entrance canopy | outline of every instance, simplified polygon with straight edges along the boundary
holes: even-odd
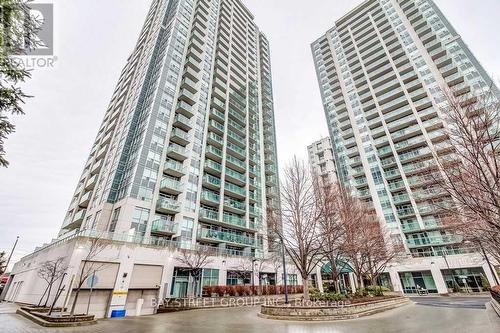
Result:
[[[336,263],[336,266],[337,272],[341,273],[341,274],[354,272],[352,268],[347,262],[338,260]],[[330,263],[326,263],[322,266],[321,270],[322,274],[331,274],[331,272],[332,272]]]

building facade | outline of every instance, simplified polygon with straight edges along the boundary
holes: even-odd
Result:
[[[462,239],[443,230],[444,207],[451,199],[434,187],[431,181],[440,175],[436,163],[438,156],[454,158],[448,137],[442,129],[446,125],[440,116],[445,100],[443,92],[447,88],[458,97],[470,92],[479,93],[490,86],[491,81],[483,68],[432,0],[367,0],[338,20],[335,25],[311,45],[339,179],[361,199],[373,205],[385,229],[389,230],[391,242],[404,244],[409,259],[405,263],[391,268],[392,283],[398,285],[406,292],[415,292],[418,287],[441,293],[458,285],[465,289],[480,286],[480,276],[494,283],[492,272],[484,262],[473,259],[476,250],[462,244]],[[448,255],[458,259],[449,260]]]
[[[333,149],[331,143],[331,139],[329,136],[317,141],[313,143],[307,147],[308,153],[308,158],[309,164],[311,168],[312,173],[318,177],[324,183],[334,183],[338,181],[336,171],[335,158],[333,154]]]
[[[154,0],[136,46],[123,71],[75,191],[60,232],[61,236],[84,229],[100,230],[130,237],[152,237],[156,240],[176,240],[185,249],[200,244],[226,249],[227,253],[261,255],[267,246],[266,208],[277,203],[278,193],[277,166],[270,62],[268,41],[255,24],[252,15],[240,1]]]
[[[203,285],[248,284],[281,284],[284,280],[277,268],[259,264],[264,270],[259,274],[255,266],[268,250],[269,231],[266,222],[266,213],[280,206],[269,42],[254,22],[254,17],[240,0],[153,0],[138,41],[123,70],[79,180],[57,239],[39,248],[15,265],[6,300],[36,304],[43,291],[42,283],[35,272],[43,261],[63,257],[68,269],[64,284],[73,286],[82,260],[103,262],[107,268],[97,273],[97,294],[93,295],[92,307],[99,307],[93,313],[101,317],[110,315],[111,311],[127,309],[133,315],[139,298],[146,307],[147,298],[178,297],[200,294]],[[203,268],[201,284],[194,287],[188,272],[189,263],[182,259],[183,251],[209,253],[211,258]],[[90,259],[85,257],[93,238],[109,242],[105,251]],[[72,289],[68,288],[67,297],[58,301],[60,305],[67,305],[72,295]],[[90,284],[85,283],[83,301],[88,300]],[[149,302],[148,309],[142,314],[153,311]]]

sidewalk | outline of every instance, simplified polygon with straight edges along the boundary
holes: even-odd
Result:
[[[20,306],[18,304],[7,302],[0,302],[0,314],[11,314],[16,313],[17,310]]]

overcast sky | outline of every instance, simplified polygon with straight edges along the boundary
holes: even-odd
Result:
[[[134,45],[149,6],[150,0],[54,0],[55,40],[56,65],[51,69],[38,69],[33,72],[33,77],[25,87],[26,92],[34,96],[25,105],[26,116],[14,118],[18,131],[9,137],[6,147],[10,164],[9,169],[0,169],[0,250],[9,251],[17,235],[21,236],[13,261],[31,252],[35,247],[51,240],[57,233],[119,75],[127,57]],[[270,40],[277,130],[279,163],[282,167],[294,154],[306,157],[306,145],[328,134],[313,65],[309,44],[332,26],[334,21],[361,2],[356,0],[243,0],[255,15],[257,24]],[[496,77],[500,74],[499,37],[500,0],[435,0],[489,73]]]

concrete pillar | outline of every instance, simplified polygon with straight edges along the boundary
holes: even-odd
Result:
[[[351,273],[348,273],[350,285],[351,287],[351,289],[353,293],[356,292],[357,288],[356,285],[356,281],[354,277],[354,273],[350,272]]]
[[[399,292],[403,293],[404,292],[403,289],[397,270],[394,268],[390,268],[389,270],[390,280],[391,278],[391,283],[395,292]]]
[[[438,292],[440,294],[446,294],[448,293],[448,289],[443,276],[440,270],[438,265],[436,263],[432,262],[430,266],[431,273]]]
[[[317,285],[320,292],[324,292],[323,283],[321,273],[321,264],[319,264],[318,266],[317,264],[315,271],[316,269],[316,285]]]
[[[493,275],[487,262],[483,262],[482,266],[481,266],[490,285],[490,286],[494,286],[497,285],[496,281]],[[498,282],[500,279],[496,273],[495,271],[495,274]]]
[[[120,264],[114,288],[111,299],[110,305],[108,310],[107,317],[110,317],[112,310],[124,310],[125,308],[128,291],[129,286],[132,274],[134,264],[133,255],[133,249],[127,249],[120,255]]]

